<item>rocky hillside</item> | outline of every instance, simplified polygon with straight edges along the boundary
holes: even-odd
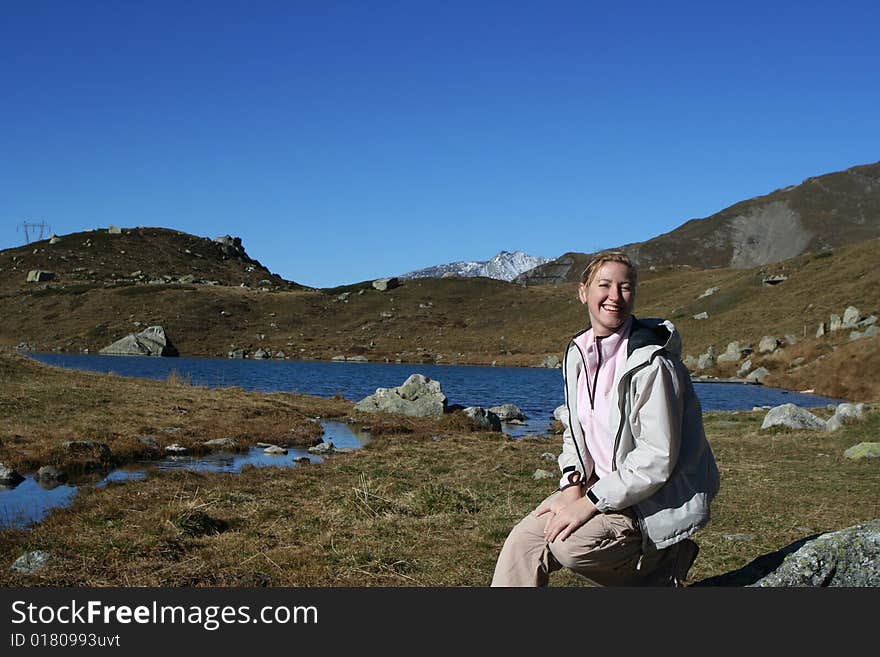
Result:
[[[45,272],[40,278],[52,289],[84,290],[97,286],[118,286],[142,284],[165,285],[170,283],[209,286],[240,286],[290,289],[302,287],[274,274],[247,254],[239,238],[224,236],[212,239],[163,228],[140,227],[119,229],[113,227],[54,237],[0,252],[0,292],[7,294],[32,290],[34,281],[27,281],[31,271]]]
[[[486,277],[500,280],[511,281],[521,274],[549,261],[548,258],[529,255],[521,251],[512,252],[502,251],[487,261],[460,261],[452,263],[432,266],[401,275],[400,278],[408,279],[417,278],[439,278],[445,276],[476,277]]]
[[[807,252],[819,252],[880,237],[880,162],[806,179],[801,184],[777,190],[769,194],[743,201],[706,218],[691,220],[672,231],[643,242],[622,245],[623,249],[634,255],[642,266],[684,265],[699,268],[747,268],[780,262]],[[589,254],[566,253],[555,260],[520,275],[516,282],[532,285],[576,280],[589,260]]]

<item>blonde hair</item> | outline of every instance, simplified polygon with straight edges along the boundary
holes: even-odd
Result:
[[[591,283],[593,279],[602,265],[608,262],[616,262],[626,265],[629,271],[633,287],[637,286],[638,273],[636,265],[630,257],[622,251],[612,250],[597,253],[591,260],[582,273],[580,284],[587,286]]]

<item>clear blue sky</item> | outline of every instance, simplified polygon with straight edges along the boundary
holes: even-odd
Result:
[[[222,2],[0,1],[0,249],[24,244],[21,221],[45,221],[57,235],[110,225],[166,227],[208,237],[240,235],[249,254],[277,274],[307,285],[328,286],[396,274],[454,260],[486,260],[502,249],[551,257],[647,239],[742,200],[822,174],[880,160],[880,50],[877,46],[880,2],[417,2]]]

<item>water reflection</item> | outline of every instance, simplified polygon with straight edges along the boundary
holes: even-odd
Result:
[[[16,485],[0,486],[0,529],[23,528],[43,520],[52,509],[69,506],[80,485],[106,486],[110,482],[136,481],[146,479],[151,470],[187,470],[209,472],[239,473],[244,466],[265,467],[293,467],[305,461],[312,463],[321,463],[324,459],[309,453],[307,449],[289,448],[286,455],[267,455],[263,447],[254,447],[243,453],[215,452],[197,455],[173,455],[159,461],[147,461],[116,469],[96,480],[82,479],[77,485],[37,479],[29,475]],[[324,442],[332,442],[337,450],[358,449],[369,441],[369,434],[361,431],[354,432],[345,422],[322,421]]]

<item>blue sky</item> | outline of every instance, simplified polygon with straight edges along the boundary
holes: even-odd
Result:
[[[45,221],[57,235],[110,225],[167,227],[202,236],[240,235],[249,254],[278,274],[306,285],[329,286],[387,276],[454,260],[486,260],[502,249],[551,257],[647,239],[737,202],[818,175],[880,160],[880,57],[876,44],[880,5],[875,2],[378,2],[55,2],[0,0],[0,249],[25,243],[20,223]]]

